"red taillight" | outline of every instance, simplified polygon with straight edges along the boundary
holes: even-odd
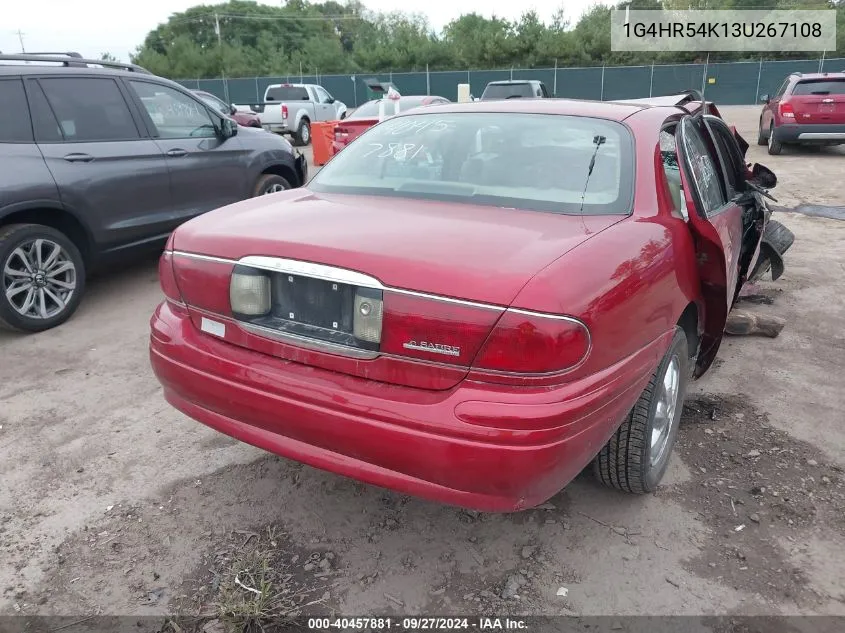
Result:
[[[173,267],[173,255],[171,250],[165,250],[159,260],[159,277],[161,288],[167,299],[180,304],[184,303],[177,284]]]
[[[282,116],[283,120],[288,118],[288,108],[286,104],[282,104],[281,108]]]
[[[182,254],[176,256],[173,265],[173,276],[183,299],[187,305],[205,310],[211,313],[227,316],[231,315],[231,310],[229,294],[233,264],[206,258],[196,257]]]
[[[347,128],[339,127],[335,127],[334,134],[335,141],[341,142],[347,140],[349,136],[349,132]]]
[[[779,105],[780,113],[781,117],[788,118],[795,118],[795,113],[792,104],[785,102],[781,102]]]
[[[514,309],[510,309],[505,312],[488,338],[473,364],[473,369],[482,372],[495,372],[491,378],[500,373],[522,375],[552,374],[567,371],[579,365],[587,355],[590,345],[589,333],[585,325],[575,319],[554,315],[546,315]]]
[[[383,296],[383,320],[381,344],[381,352],[441,363],[469,366],[502,310],[474,306],[469,304],[439,300],[387,291]]]

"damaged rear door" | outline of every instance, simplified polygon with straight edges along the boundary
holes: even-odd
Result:
[[[676,127],[676,146],[686,204],[689,211],[689,226],[693,234],[696,247],[696,256],[704,303],[704,326],[695,371],[696,376],[703,374],[713,361],[719,348],[728,314],[733,303],[738,285],[743,235],[743,209],[737,202],[726,171],[702,117],[684,116]]]

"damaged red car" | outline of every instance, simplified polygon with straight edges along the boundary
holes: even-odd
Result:
[[[600,482],[635,494],[654,490],[668,466],[688,381],[703,374],[715,359],[729,311],[744,281],[768,268],[779,275],[782,253],[763,247],[769,213],[764,198],[777,179],[768,169],[744,163],[745,142],[693,93],[644,103],[603,103],[567,100],[521,100],[435,105],[392,117],[357,137],[303,188],[237,203],[185,223],[172,234],[159,264],[165,299],[151,319],[151,363],[171,405],[211,428],[281,456],[397,491],[483,511],[519,511],[548,500],[591,463]]]

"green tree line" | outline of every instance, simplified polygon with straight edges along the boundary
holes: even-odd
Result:
[[[382,13],[371,11],[358,0],[314,2],[288,0],[277,7],[244,0],[231,0],[225,3],[196,6],[175,15],[149,33],[131,60],[156,74],[173,78],[197,78],[267,76],[304,73],[309,74],[434,70],[522,68],[693,62],[701,59],[703,55],[689,52],[635,53],[610,51],[610,7],[597,4],[588,10],[573,24],[566,20],[562,8],[548,21],[542,21],[535,11],[526,11],[516,21],[470,13],[453,20],[439,32],[434,30],[423,15],[398,12]],[[837,51],[827,51],[827,57],[845,56],[845,0],[634,0],[629,3],[632,9],[824,8],[837,10]],[[714,53],[711,60],[728,61],[752,57],[758,59],[760,54]],[[765,58],[807,58],[812,53],[766,54]]]

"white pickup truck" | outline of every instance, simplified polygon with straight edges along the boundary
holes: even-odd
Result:
[[[257,106],[254,110],[258,115],[264,129],[274,133],[292,135],[295,145],[309,145],[311,138],[311,122],[337,120],[345,118],[347,106],[334,98],[321,86],[314,84],[274,84],[268,86],[265,92],[263,103]]]

